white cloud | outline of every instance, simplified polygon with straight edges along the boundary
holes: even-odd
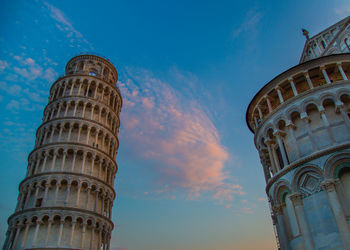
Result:
[[[17,111],[20,107],[20,103],[19,102],[15,100],[11,100],[6,106],[6,109],[13,111]]]
[[[19,95],[21,91],[22,88],[19,85],[15,84],[11,85],[10,83],[10,85],[4,82],[0,82],[0,89],[11,95]]]
[[[253,10],[248,11],[248,12],[245,17],[245,18],[238,28],[234,29],[232,36],[234,40],[235,39],[237,38],[242,34],[248,32],[252,35],[256,35],[253,33],[256,33],[258,24],[259,24],[263,16],[263,13],[259,11],[255,8],[251,9]]]
[[[50,67],[51,68],[47,68],[44,72],[42,77],[44,78],[42,79],[45,79],[50,82],[52,82],[56,79],[58,74],[57,73],[54,69]]]
[[[56,22],[56,27],[61,31],[65,33],[67,38],[70,38],[71,45],[72,47],[75,42],[82,43],[88,45],[90,50],[93,50],[92,46],[83,36],[78,30],[76,30],[72,24],[61,10],[45,1],[44,0],[44,5],[48,8],[50,15],[57,23]],[[77,46],[80,47],[79,43]]]
[[[335,8],[334,11],[337,16],[342,18],[349,15],[350,13],[350,5],[348,4],[349,5],[345,5],[341,7]]]
[[[1,60],[0,61],[0,72],[4,71],[5,69],[9,67],[9,63],[7,61]]]
[[[58,74],[52,67],[49,67],[45,69],[37,63],[36,64],[35,60],[29,57],[28,58],[24,58],[18,55],[13,56],[13,57],[19,64],[15,66],[12,68],[15,73],[30,81],[34,80],[38,78],[46,80],[51,82],[54,81]],[[50,62],[49,58],[46,62]]]
[[[41,93],[36,91],[30,90],[28,88],[23,91],[29,99],[35,102],[46,103],[47,101],[47,99],[44,94]]]

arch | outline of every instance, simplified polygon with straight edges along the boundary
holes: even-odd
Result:
[[[315,98],[308,98],[306,99],[302,102],[300,106],[301,106],[301,113],[303,112],[307,112],[307,108],[312,105],[316,105],[314,106],[319,107],[319,101],[314,99]]]
[[[319,109],[319,105],[317,105],[317,104],[313,102],[310,102],[306,104],[304,108],[306,109],[304,111],[309,115],[311,112],[317,110],[315,111],[320,111]]]
[[[337,103],[335,98],[333,96],[333,98],[329,96],[327,96],[322,100],[321,104],[322,102],[322,107],[325,108],[327,106],[336,106],[336,102]]]
[[[292,189],[291,188],[289,182],[285,180],[281,180],[277,182],[274,188],[273,195],[272,194],[273,200],[274,202],[280,204],[284,203],[284,199],[286,198],[286,194],[290,194]]]
[[[348,105],[350,104],[350,94],[346,93],[341,93],[339,97],[339,99],[343,104]]]
[[[349,165],[350,167],[350,151],[347,151],[343,152],[337,153],[328,158],[325,163],[324,168],[323,174],[325,179],[329,179],[338,178],[339,172],[342,168],[346,167]]]
[[[293,177],[292,184],[292,190],[295,192],[300,192],[304,197],[312,194],[321,190],[321,186],[320,184],[324,178],[323,179],[323,174],[321,169],[315,165],[307,165],[309,166],[304,166],[295,173]]]

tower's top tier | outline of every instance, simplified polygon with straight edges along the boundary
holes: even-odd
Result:
[[[308,32],[303,28],[303,33],[307,39],[301,56],[300,63],[313,59],[324,56],[333,54],[348,53],[350,52],[350,15],[342,20],[310,38],[309,39]]]
[[[87,75],[94,76],[100,78],[109,83],[113,85],[117,82],[118,78],[118,74],[116,69],[113,64],[108,61],[110,60],[94,55],[87,54],[83,55],[79,55],[74,57],[67,63],[65,71],[66,75],[72,74]]]

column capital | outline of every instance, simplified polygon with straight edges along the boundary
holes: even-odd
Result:
[[[344,104],[342,103],[336,103],[336,107],[335,108],[337,113],[338,113],[342,110],[344,109]]]
[[[300,112],[300,116],[301,120],[303,120],[309,122],[310,120],[310,119],[307,113],[306,112],[302,112],[301,114]]]
[[[320,68],[321,70],[325,70],[326,68],[326,66],[325,65],[321,65]]]
[[[336,185],[336,181],[333,179],[328,179],[321,182],[322,189],[323,188],[326,192],[331,192],[335,191]]]
[[[293,82],[293,77],[289,77],[288,80],[289,82]]]
[[[336,62],[337,66],[342,66],[342,62],[337,62],[337,64]]]
[[[320,115],[324,115],[325,113],[325,109],[320,109],[319,112]]]
[[[309,74],[308,71],[303,71],[304,76],[308,78],[309,78]]]
[[[277,204],[272,207],[273,212],[276,216],[279,215],[283,214],[283,205],[281,204]]]
[[[294,205],[295,206],[303,206],[303,199],[302,194],[296,192],[296,193],[291,194],[289,197],[292,202]]]
[[[296,127],[296,125],[290,120],[286,120],[286,127],[289,127],[287,128],[291,127],[293,129],[297,128]]]
[[[286,134],[284,131],[280,130],[275,130],[273,133],[274,136],[276,137],[280,137],[280,138],[285,136]]]

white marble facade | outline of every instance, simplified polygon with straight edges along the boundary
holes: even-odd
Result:
[[[26,178],[20,183],[18,201],[15,213],[11,215],[8,221],[9,225],[3,249],[109,249],[109,243],[113,226],[111,219],[112,206],[115,198],[114,181],[118,167],[115,160],[119,143],[118,138],[122,100],[119,90],[116,86],[118,76],[115,67],[106,59],[92,55],[80,55],[71,59],[66,65],[66,74],[58,79],[51,87],[49,102],[44,111],[43,124],[37,129],[35,147],[28,157],[28,165]]]
[[[266,190],[271,206],[271,214],[276,233],[279,248],[288,250],[301,249],[350,249],[350,79],[350,53],[339,53],[315,58],[304,62],[282,73],[269,82],[255,95],[248,108],[246,116],[248,126],[254,134],[254,143],[259,153],[267,185]]]

